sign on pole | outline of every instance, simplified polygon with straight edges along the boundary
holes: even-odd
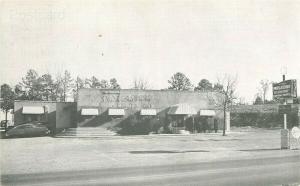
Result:
[[[295,79],[291,79],[289,80],[283,81],[279,83],[273,83],[273,98],[296,98],[297,96],[297,81]]]
[[[283,81],[279,83],[273,83],[273,98],[296,98],[297,96],[297,83],[295,79],[291,80],[289,80]]]
[[[285,75],[283,75],[283,81],[279,83],[273,83],[273,99],[283,99],[284,101],[284,105],[279,105],[279,113],[284,115],[284,129],[281,130],[281,149],[289,149],[289,131],[287,128],[287,113],[290,113],[292,109],[291,110],[291,105],[287,105],[287,104],[286,100],[289,99],[296,98],[297,96],[297,83],[295,79],[293,80],[285,80]]]

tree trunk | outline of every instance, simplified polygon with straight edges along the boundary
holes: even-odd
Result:
[[[6,119],[5,128],[5,132],[7,128],[7,122],[8,124],[7,118],[8,110],[5,110],[5,121]]]
[[[226,129],[226,104],[223,109],[224,113],[224,117],[223,126],[223,136],[224,136],[227,134],[225,133]]]

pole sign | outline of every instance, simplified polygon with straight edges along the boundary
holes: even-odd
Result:
[[[291,106],[292,105],[279,105],[279,109],[278,110],[279,114],[286,114],[290,113],[292,109]]]
[[[279,83],[273,83],[273,98],[296,98],[297,96],[297,83],[295,79],[291,80],[289,80],[283,81]]]

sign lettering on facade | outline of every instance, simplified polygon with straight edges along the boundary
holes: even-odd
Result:
[[[138,107],[145,108],[152,108],[152,106],[151,101],[153,100],[151,95],[123,95],[111,93],[107,93],[107,92],[101,96],[100,99],[101,100],[99,104],[103,106],[106,106],[112,108],[134,108]]]

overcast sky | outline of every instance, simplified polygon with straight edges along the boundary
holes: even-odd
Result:
[[[300,1],[295,1],[231,0],[167,1],[158,0],[154,1],[147,0],[137,1],[74,1],[21,1],[1,0],[0,5],[0,83],[16,84],[26,74],[27,69],[34,68],[41,74],[49,72],[54,75],[66,69],[70,71],[73,76],[89,77],[93,75],[100,79],[116,78],[123,88],[130,88],[133,79],[139,77],[148,80],[152,89],[159,89],[168,87],[167,80],[176,72],[184,72],[195,86],[203,77],[215,83],[218,74],[229,73],[238,74],[238,94],[248,101],[253,100],[261,79],[266,79],[277,82],[282,79],[280,71],[281,67],[287,67],[287,78],[298,79],[298,96],[300,87]],[[271,94],[270,88],[269,99]]]

